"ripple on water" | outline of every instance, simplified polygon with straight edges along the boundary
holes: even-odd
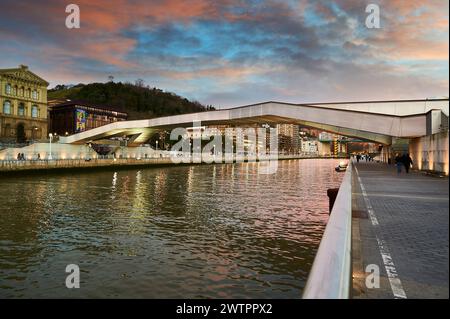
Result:
[[[0,297],[78,297],[215,298],[296,298],[300,296],[328,217],[328,200],[325,190],[339,185],[343,175],[334,172],[337,160],[297,160],[280,162],[277,173],[273,175],[258,175],[258,164],[213,165],[105,172],[26,177],[0,180],[0,284]],[[66,265],[72,263],[80,265],[82,289],[70,292],[64,286]]]

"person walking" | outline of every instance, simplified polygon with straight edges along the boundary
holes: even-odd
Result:
[[[395,159],[395,163],[397,170],[397,174],[400,174],[402,171],[401,167],[404,166],[402,159],[402,158],[397,152]]]
[[[413,162],[408,152],[407,154],[403,155],[402,161],[405,168],[406,173],[409,173],[409,170],[413,163]]]

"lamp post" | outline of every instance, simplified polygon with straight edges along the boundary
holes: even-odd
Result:
[[[49,151],[48,160],[52,160],[52,146],[51,148],[52,144],[53,134],[51,133],[49,133],[49,141],[50,139],[49,147]]]
[[[90,141],[88,144],[88,159],[90,162],[91,158],[91,154],[92,144]]]
[[[156,152],[158,149],[158,139],[156,142]]]

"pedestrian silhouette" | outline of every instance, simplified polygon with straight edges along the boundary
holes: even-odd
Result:
[[[397,173],[400,174],[402,171],[401,167],[405,165],[403,165],[402,157],[397,153],[395,159],[395,164],[397,169]]]
[[[408,153],[402,156],[402,162],[405,168],[406,173],[409,173],[409,170],[413,163],[412,159],[411,158]]]

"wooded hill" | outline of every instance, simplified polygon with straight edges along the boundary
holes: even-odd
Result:
[[[94,104],[115,106],[129,113],[129,119],[143,119],[164,116],[214,110],[213,106],[205,106],[196,101],[190,101],[187,99],[170,92],[166,92],[160,89],[144,86],[142,81],[138,80],[135,84],[118,82],[80,84],[72,86],[58,85],[54,88],[48,91],[48,100],[59,99],[66,99],[86,101]]]

